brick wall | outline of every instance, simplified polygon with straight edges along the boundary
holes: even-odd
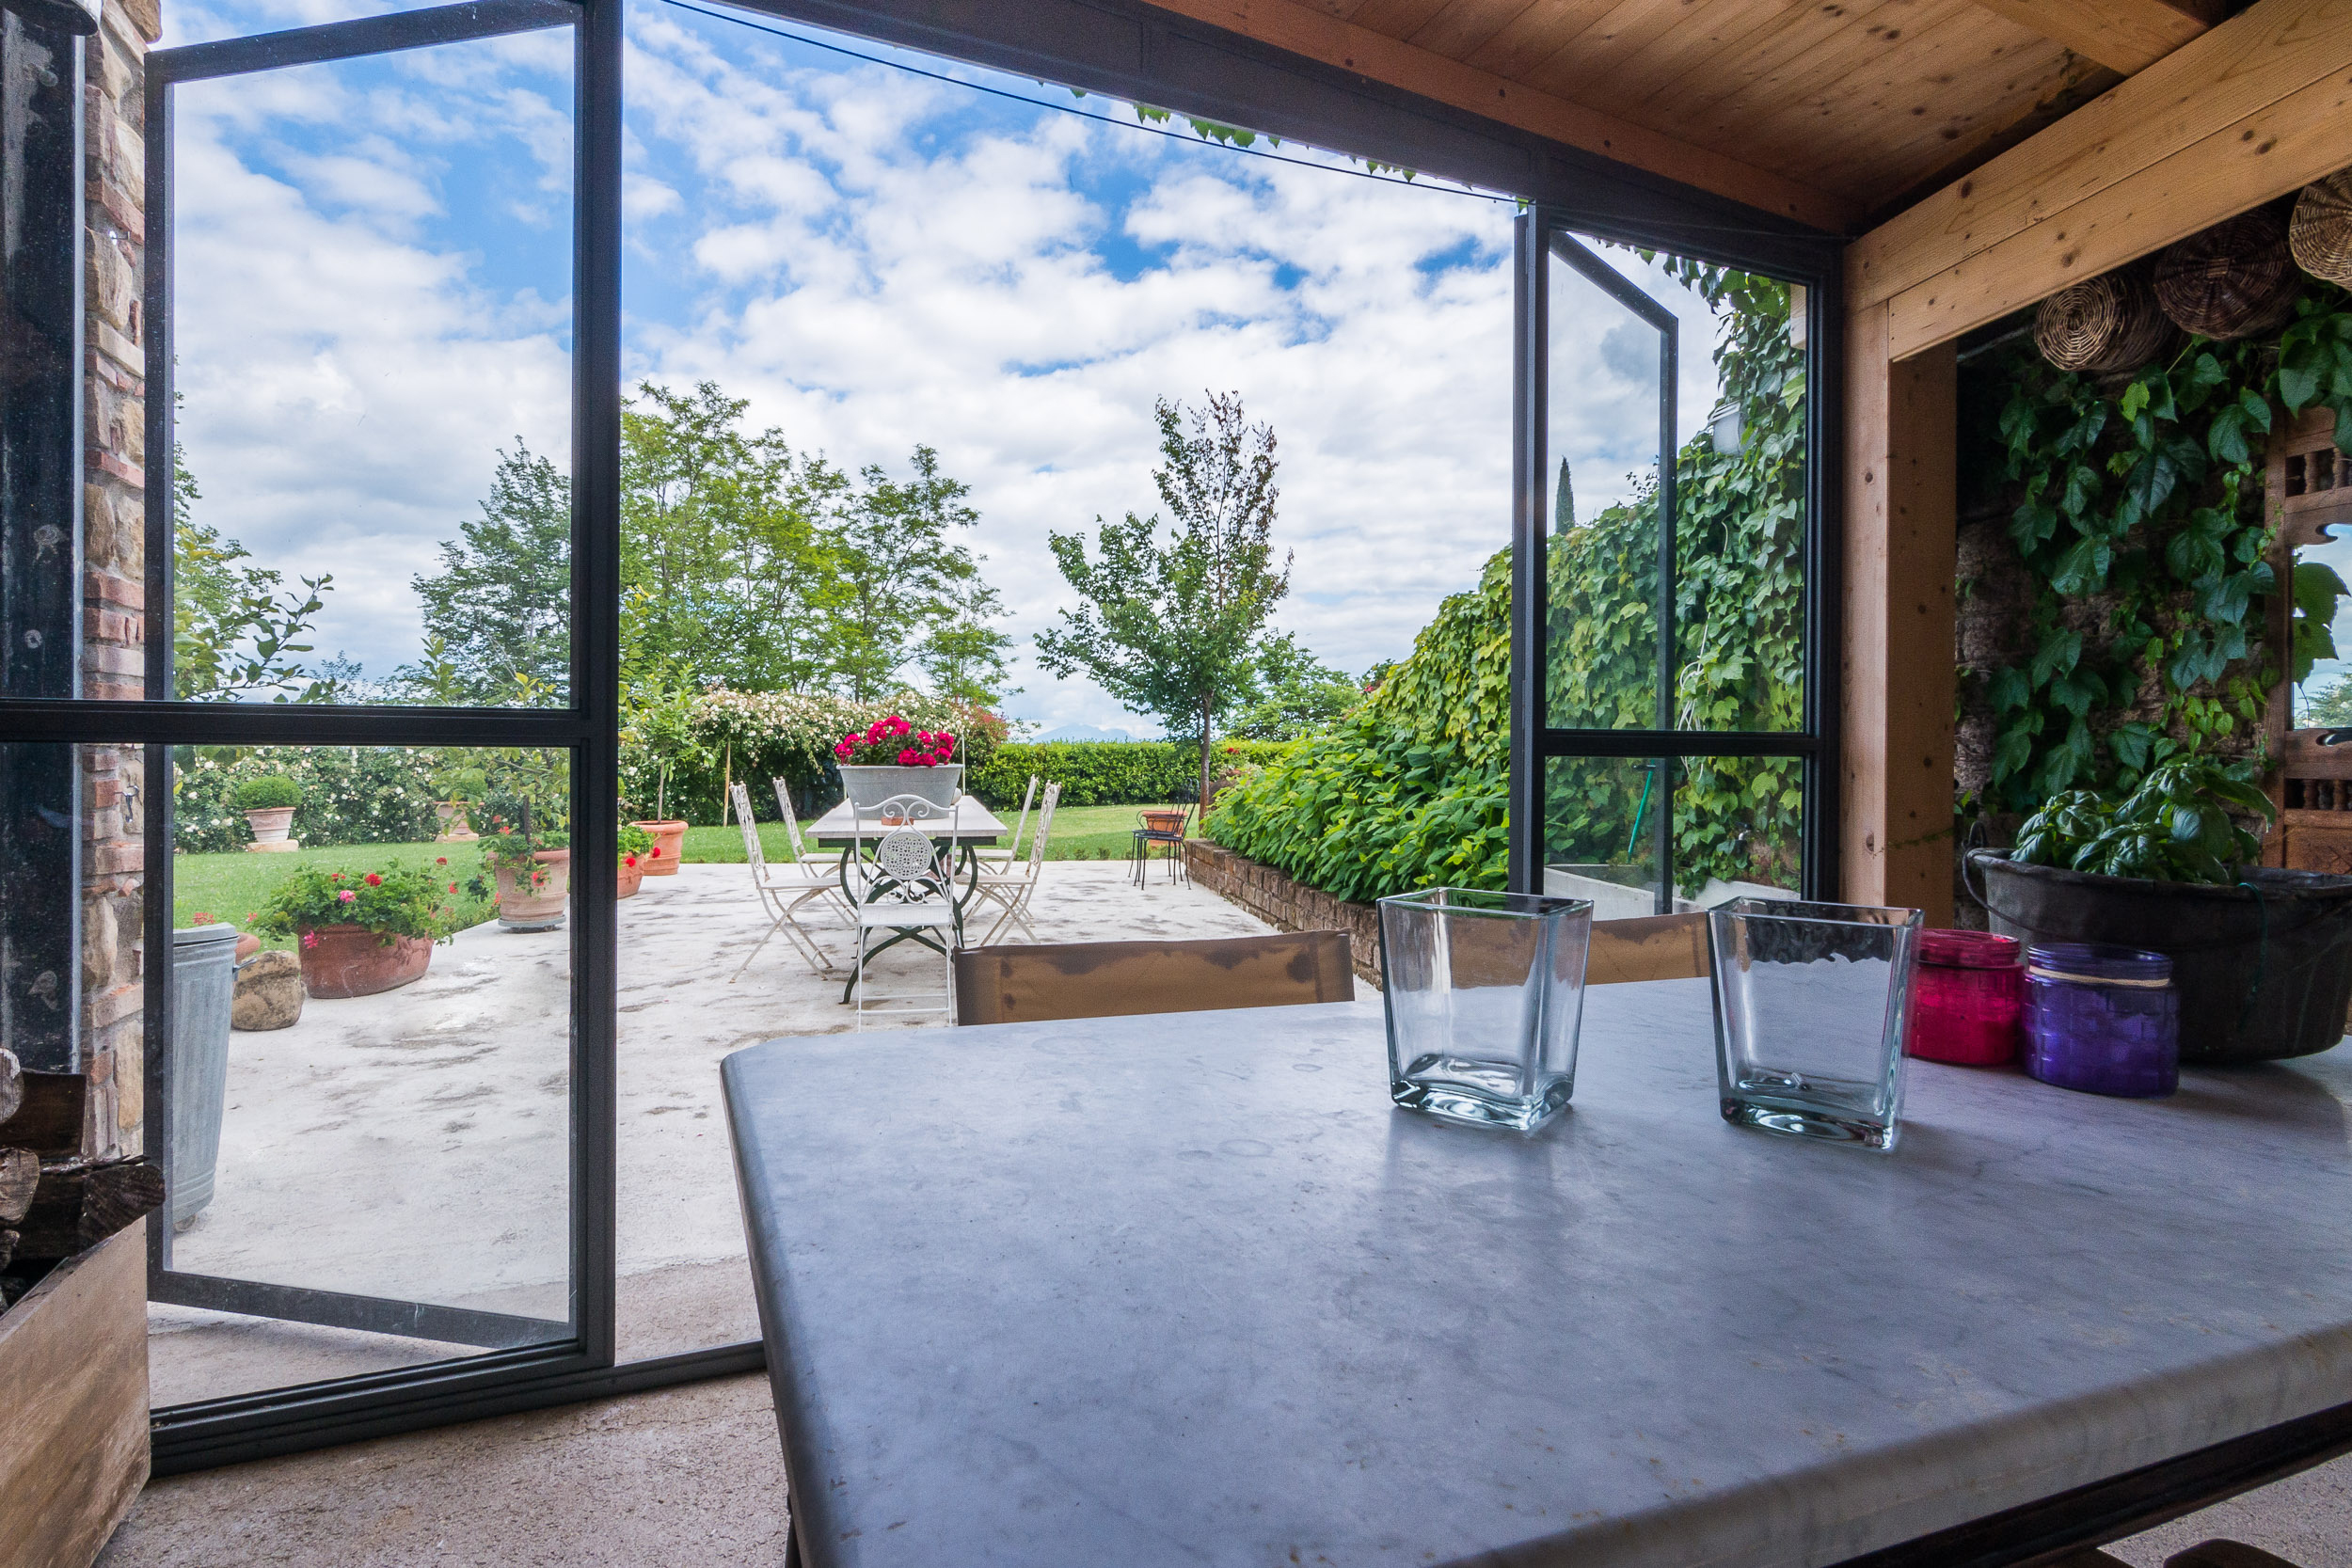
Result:
[[[144,55],[161,30],[154,4],[105,0],[100,32],[86,42],[84,90],[86,175],[84,586],[82,693],[92,700],[135,700],[144,695],[145,449],[143,280]],[[136,1151],[141,1143],[144,842],[140,825],[145,782],[140,750],[88,747],[82,749],[82,989],[84,1063],[93,1086],[88,1141],[96,1151]]]
[[[1286,931],[1339,929],[1349,934],[1352,962],[1359,976],[1377,989],[1382,983],[1379,959],[1377,911],[1374,905],[1339,899],[1322,891],[1298,882],[1277,869],[1197,837],[1185,842],[1186,871],[1197,885],[1214,891],[1279,929]]]

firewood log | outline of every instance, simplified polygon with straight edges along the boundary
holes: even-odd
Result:
[[[12,1053],[0,1047],[0,1122],[4,1122],[16,1114],[24,1098],[23,1077],[19,1061]]]
[[[0,1144],[32,1149],[50,1161],[78,1157],[83,1148],[88,1085],[83,1074],[26,1071],[21,1075],[22,1103],[13,1117],[0,1122]]]
[[[30,1207],[40,1180],[41,1169],[39,1156],[31,1150],[0,1148],[0,1227],[13,1226],[22,1219]]]
[[[16,1250],[20,1258],[60,1259],[73,1256],[132,1224],[162,1204],[167,1194],[162,1170],[144,1156],[126,1159],[56,1164],[44,1168],[32,1203],[17,1229],[20,1236]]]

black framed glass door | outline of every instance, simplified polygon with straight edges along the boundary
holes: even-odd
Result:
[[[617,8],[559,0],[488,0],[153,53],[147,80],[147,356],[146,699],[73,716],[138,749],[147,881],[147,975],[146,1143],[175,1195],[148,1233],[157,1467],[175,1468],[554,1397],[612,1367],[613,504],[617,441],[617,146],[582,104],[617,102]],[[400,601],[478,496],[485,515],[527,491],[548,584],[510,617],[523,658],[448,647]],[[227,923],[264,940],[255,1013],[229,1031],[211,928]],[[298,798],[299,870],[271,853],[246,808],[273,787]],[[505,831],[526,858],[502,873],[469,832]]]
[[[1836,883],[1825,855],[1824,710],[1819,688],[1822,544],[1816,410],[1820,289],[1654,249],[1608,245],[1578,232],[1563,210],[1536,204],[1520,215],[1518,243],[1512,884],[1592,899],[1601,919],[1701,908],[1741,895],[1823,896]]]

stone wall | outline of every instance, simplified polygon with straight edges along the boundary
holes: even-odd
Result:
[[[1353,967],[1361,978],[1376,988],[1381,987],[1377,911],[1374,905],[1339,899],[1322,891],[1298,882],[1278,869],[1197,837],[1184,842],[1186,871],[1197,885],[1216,893],[1281,931],[1340,929],[1349,934]]]
[[[146,50],[161,32],[154,4],[105,0],[100,32],[85,42],[85,300],[82,692],[87,699],[135,700],[144,696],[144,505],[146,481],[143,295],[144,75]],[[94,1151],[135,1152],[140,1147],[143,1108],[143,761],[137,748],[86,747],[82,753],[83,916],[82,945],[83,1062],[93,1087],[87,1140]]]

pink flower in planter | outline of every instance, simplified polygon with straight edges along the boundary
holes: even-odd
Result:
[[[348,904],[356,901],[357,894],[354,890],[344,890],[338,895],[339,901]]]
[[[905,749],[898,753],[898,762],[899,766],[914,766],[918,759],[918,753],[912,749]]]
[[[307,930],[301,933],[301,944],[306,950],[317,948],[318,939],[316,932],[312,930]]]

